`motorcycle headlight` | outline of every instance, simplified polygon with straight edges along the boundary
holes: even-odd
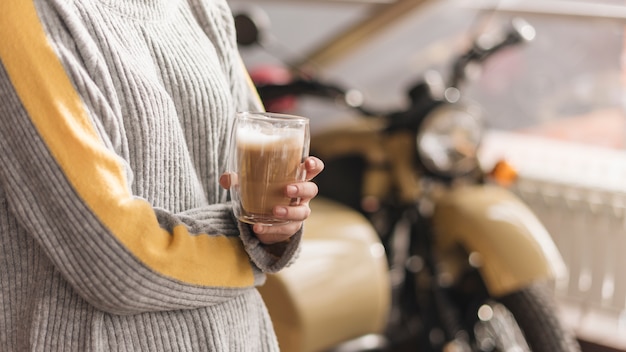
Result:
[[[416,140],[418,154],[424,166],[431,172],[445,176],[454,177],[469,173],[478,166],[477,155],[478,149],[483,133],[483,125],[481,121],[479,110],[473,106],[465,106],[458,104],[443,104],[432,111],[425,119],[420,127]]]

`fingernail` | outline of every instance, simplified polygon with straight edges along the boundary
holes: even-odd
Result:
[[[316,166],[316,161],[314,159],[310,158],[309,160],[308,158],[308,164],[309,168],[315,168]]]
[[[275,215],[280,216],[285,216],[287,213],[287,209],[284,207],[276,207],[275,210]]]
[[[297,187],[293,185],[289,185],[288,187],[287,185],[287,195],[291,197],[293,197],[297,195],[298,189]]]

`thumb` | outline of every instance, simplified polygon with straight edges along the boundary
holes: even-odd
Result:
[[[231,184],[231,174],[229,173],[225,173],[220,176],[219,181],[220,186],[225,189],[229,189]]]

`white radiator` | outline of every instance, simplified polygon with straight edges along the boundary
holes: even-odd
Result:
[[[554,286],[554,292],[562,308],[564,321],[574,329],[581,338],[626,350],[626,152],[618,150],[595,147],[506,132],[489,132],[484,144],[481,159],[487,167],[503,156],[519,170],[520,178],[513,190],[533,209],[552,235],[568,268],[568,276],[557,281]]]

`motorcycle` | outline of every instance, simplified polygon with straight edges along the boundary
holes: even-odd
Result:
[[[298,73],[288,81],[279,83],[256,81],[256,87],[263,102],[269,107],[281,99],[314,96],[332,103],[340,101],[358,113],[359,118],[354,125],[331,128],[311,136],[311,153],[325,161],[325,171],[315,179],[320,191],[318,198],[312,202],[313,215],[305,227],[305,238],[317,239],[320,232],[329,238],[347,232],[373,229],[384,250],[384,266],[379,258],[363,258],[371,264],[361,271],[369,272],[373,297],[363,297],[364,288],[320,287],[303,283],[311,279],[316,270],[297,270],[269,278],[270,286],[262,289],[283,347],[285,339],[305,333],[306,324],[298,331],[289,320],[307,310],[341,319],[335,314],[336,306],[329,308],[333,295],[355,295],[355,301],[366,301],[355,309],[361,313],[354,320],[342,325],[308,327],[322,331],[317,337],[333,335],[332,343],[308,349],[305,343],[283,350],[378,351],[527,351],[568,352],[581,350],[575,337],[561,322],[549,284],[567,270],[550,235],[533,213],[506,185],[514,181],[515,171],[504,161],[497,162],[492,170],[485,170],[479,162],[478,153],[485,129],[480,106],[464,98],[462,91],[470,67],[477,67],[499,51],[533,40],[534,28],[522,19],[514,19],[510,27],[487,40],[483,36],[454,61],[448,81],[440,74],[430,71],[407,91],[409,106],[398,111],[377,112],[352,99],[353,92],[335,84]],[[252,16],[239,12],[236,23],[247,23],[246,38],[258,37]],[[287,296],[293,292],[306,296],[300,307],[286,307]],[[351,327],[363,322],[368,315],[372,326],[351,331]],[[337,267],[338,271],[350,276],[350,269]],[[369,238],[370,248],[378,242]],[[360,271],[354,263],[351,270]],[[333,282],[332,276],[324,282]]]

